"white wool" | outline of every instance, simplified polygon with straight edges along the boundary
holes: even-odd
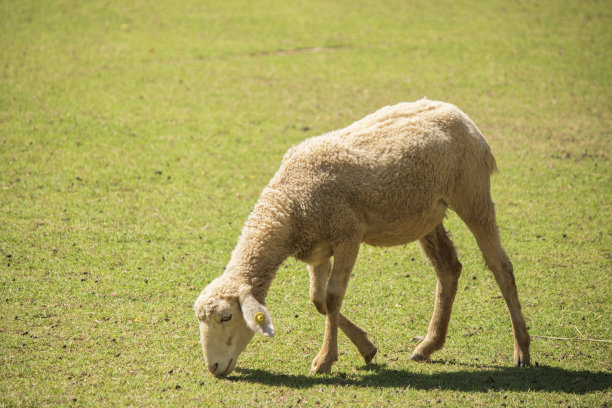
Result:
[[[263,192],[247,221],[224,274],[205,289],[195,305],[202,326],[206,326],[207,344],[202,343],[206,353],[206,348],[223,349],[219,345],[229,336],[248,336],[242,327],[221,336],[213,336],[208,317],[220,301],[239,304],[253,297],[269,316],[263,304],[276,270],[287,257],[292,256],[314,266],[324,263],[333,255],[334,247],[344,242],[362,242],[379,246],[399,245],[421,239],[432,232],[442,221],[448,207],[455,209],[464,218],[494,225],[494,214],[490,203],[489,178],[496,166],[489,147],[478,129],[467,115],[451,104],[423,99],[416,102],[387,106],[342,129],[309,139],[289,150],[284,157],[279,169]],[[215,375],[226,375],[235,364],[238,355],[220,357],[220,362],[208,366]],[[220,366],[228,366],[226,371],[220,372]],[[243,316],[248,323],[253,316]]]

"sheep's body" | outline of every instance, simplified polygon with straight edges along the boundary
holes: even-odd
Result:
[[[278,172],[268,187],[276,196],[284,195],[289,204],[280,204],[289,210],[291,222],[298,227],[294,233],[298,259],[307,261],[314,248],[339,236],[361,229],[362,241],[375,246],[387,246],[403,244],[417,240],[429,232],[442,221],[446,208],[458,189],[468,191],[475,177],[487,178],[496,165],[488,146],[475,126],[464,114],[452,105],[424,100],[417,103],[404,103],[384,108],[343,129],[307,140],[287,153]]]
[[[217,280],[200,296],[203,300],[213,298],[220,293],[249,293],[262,304],[277,267],[290,255],[307,263],[311,274],[311,297],[320,312],[327,315],[328,321],[323,348],[313,363],[313,372],[328,371],[336,358],[335,331],[338,326],[348,335],[368,362],[377,350],[363,330],[339,313],[342,298],[361,242],[379,246],[399,245],[418,240],[435,267],[438,275],[437,301],[428,335],[412,357],[416,359],[426,358],[443,344],[461,266],[441,223],[449,206],[455,210],[474,232],[488,264],[494,272],[510,308],[515,332],[515,358],[520,366],[528,363],[528,335],[521,316],[511,266],[500,245],[489,189],[489,176],[495,169],[495,162],[488,145],[475,125],[464,113],[451,104],[423,100],[383,108],[343,129],[310,139],[288,151],[278,171],[264,191],[249,218],[225,274]]]

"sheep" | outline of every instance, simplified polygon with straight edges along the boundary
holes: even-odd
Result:
[[[437,276],[434,310],[426,335],[416,347],[410,359],[417,361],[426,360],[444,344],[462,266],[443,223],[447,208],[454,210],[474,235],[488,267],[493,273],[509,309],[514,334],[514,361],[516,366],[529,366],[529,337],[519,301],[511,263],[501,245],[490,193],[490,176],[496,169],[496,162],[487,143],[474,123],[454,105],[423,99],[415,102],[387,106],[346,127],[305,141],[287,152],[278,171],[264,190],[247,220],[224,273],[211,282],[201,293],[194,305],[200,328],[201,343],[208,370],[217,377],[224,377],[234,370],[238,357],[255,333],[272,338],[275,331],[271,315],[264,302],[276,271],[286,258],[293,257],[306,263],[310,276],[310,297],[317,310],[326,317],[325,333],[322,347],[312,362],[311,373],[327,373],[337,359],[337,333],[339,327],[355,345],[368,365],[378,350],[365,331],[342,314],[340,309],[361,243],[377,246],[392,246],[417,241],[433,265]]]

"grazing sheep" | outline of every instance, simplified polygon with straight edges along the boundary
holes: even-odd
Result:
[[[446,210],[451,207],[471,230],[501,290],[509,309],[513,328],[515,366],[529,365],[529,336],[521,311],[511,263],[501,245],[490,193],[490,175],[496,168],[495,160],[484,138],[468,116],[451,104],[424,100],[385,107],[345,128],[306,141],[287,152],[278,171],[263,192],[248,219],[224,273],[205,288],[194,305],[200,327],[202,347],[209,371],[219,378],[232,372],[241,353],[255,333],[271,337],[275,334],[272,319],[264,303],[269,288],[278,268],[286,258],[292,256],[307,263],[310,276],[310,296],[318,311],[326,316],[325,336],[321,350],[312,362],[311,373],[329,372],[337,356],[337,332],[339,327],[356,346],[368,364],[378,351],[364,331],[339,312],[361,242],[377,246],[401,245],[418,240],[423,251],[433,264],[437,275],[436,297],[433,315],[426,335],[410,358],[424,361],[444,344],[461,268],[455,249],[442,223]]]

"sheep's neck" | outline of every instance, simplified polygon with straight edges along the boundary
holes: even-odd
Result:
[[[290,256],[291,252],[287,247],[287,242],[282,231],[277,231],[273,228],[250,227],[247,222],[233,254],[227,272],[250,288],[253,295],[257,300],[263,303],[278,269],[284,260]]]

